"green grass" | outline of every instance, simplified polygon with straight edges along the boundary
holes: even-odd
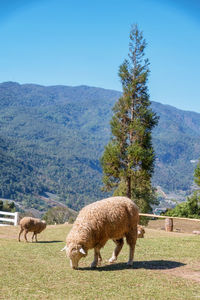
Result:
[[[112,241],[108,242],[102,251],[103,261],[102,266],[92,271],[89,266],[93,258],[93,251],[91,250],[86,258],[81,260],[79,266],[80,270],[72,270],[66,257],[64,252],[60,252],[64,245],[65,238],[71,227],[67,225],[58,225],[56,226],[50,226],[42,233],[38,237],[39,243],[25,243],[23,239],[20,244],[17,240],[17,235],[20,228],[8,227],[0,227],[0,299],[96,299],[163,299],[188,299],[198,299],[200,295],[200,237],[196,236],[153,230],[148,229],[144,239],[138,239],[135,254],[135,262],[133,267],[127,267],[126,262],[128,258],[128,248],[125,244],[116,264],[109,265],[107,261],[111,255],[114,245]]]

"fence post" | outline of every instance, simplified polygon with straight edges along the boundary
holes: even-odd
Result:
[[[17,226],[18,224],[18,212],[15,212],[14,221],[14,226]]]
[[[169,232],[173,231],[173,218],[166,218],[165,221],[165,231]]]

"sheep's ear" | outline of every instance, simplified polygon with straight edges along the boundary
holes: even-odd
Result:
[[[86,255],[86,253],[83,248],[80,248],[79,251],[81,253],[84,255]]]
[[[64,248],[59,251],[63,251],[66,250],[67,252],[67,246],[64,247]]]

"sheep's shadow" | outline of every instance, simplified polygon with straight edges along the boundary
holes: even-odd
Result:
[[[175,261],[163,260],[153,260],[151,261],[135,261],[133,264],[133,266],[129,266],[125,263],[121,263],[111,264],[103,266],[100,266],[96,268],[84,267],[86,268],[79,268],[79,270],[86,271],[93,271],[93,270],[101,272],[102,271],[118,271],[126,269],[138,269],[157,270],[164,270],[177,268],[186,265],[183,263]]]
[[[62,242],[63,244],[63,241],[59,240],[54,240],[52,241],[39,241],[36,243],[45,243],[49,244],[54,243],[61,243]]]

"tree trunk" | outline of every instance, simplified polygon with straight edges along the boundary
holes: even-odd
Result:
[[[131,198],[131,179],[129,176],[127,179],[127,196],[130,200]]]

